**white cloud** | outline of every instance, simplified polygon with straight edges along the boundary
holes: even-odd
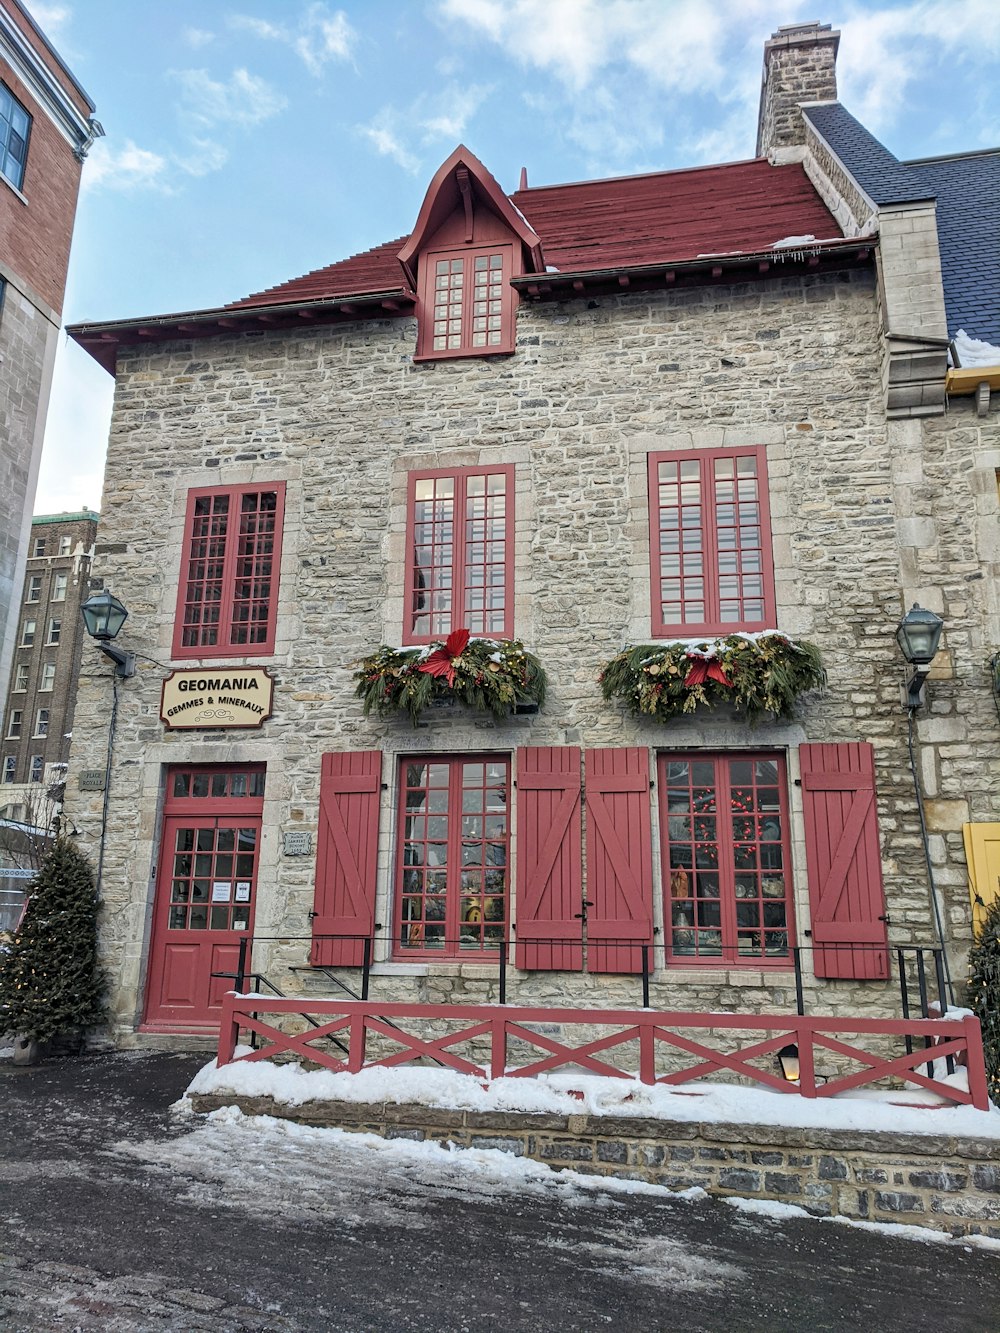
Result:
[[[120,150],[113,148],[107,139],[101,139],[94,144],[85,163],[81,187],[87,190],[105,189],[128,190],[139,188],[153,188],[169,191],[169,183],[163,178],[168,166],[168,159],[155,152],[138,147],[132,140],[127,139]]]
[[[201,177],[220,169],[227,162],[229,155],[227,150],[215,141],[209,139],[193,138],[191,142],[191,150],[187,155],[173,154],[173,160],[181,170],[192,176]]]
[[[388,157],[409,173],[415,174],[419,168],[419,160],[403,144],[399,113],[390,108],[384,108],[370,124],[357,127],[360,134],[371,142],[380,156]]]
[[[213,80],[205,69],[194,69],[175,71],[174,75],[182,87],[182,111],[199,125],[208,126],[227,123],[248,127],[261,123],[282,111],[287,105],[287,99],[263,79],[242,68],[234,70],[227,82]]]
[[[97,510],[101,499],[105,455],[110,426],[114,388],[114,379],[76,344],[64,338],[57,353],[34,513],[48,513],[78,510],[84,505]]]
[[[313,75],[320,76],[330,60],[345,61],[350,59],[357,35],[342,9],[331,14],[325,3],[313,3],[308,6],[296,26],[292,27],[245,15],[231,15],[230,23],[265,40],[277,41],[289,46],[302,60]]]
[[[72,15],[72,11],[69,6],[56,3],[48,3],[43,0],[32,0],[28,7],[32,17],[48,38],[53,39],[66,27]]]
[[[210,31],[189,26],[184,28],[183,33],[183,38],[188,45],[195,49],[199,49],[211,43],[215,40],[215,34]]]

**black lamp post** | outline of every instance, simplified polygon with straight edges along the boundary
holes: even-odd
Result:
[[[923,686],[929,674],[930,665],[937,653],[944,623],[940,616],[915,604],[897,627],[896,640],[909,667],[904,685],[904,704],[909,711],[923,704]]]
[[[114,645],[109,641],[116,638],[129,614],[124,605],[106,589],[89,598],[81,607],[81,613],[88,633],[96,640],[98,648],[115,663],[115,675],[126,679],[135,674],[135,655]]]

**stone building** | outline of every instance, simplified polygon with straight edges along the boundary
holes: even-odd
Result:
[[[997,415],[980,394],[948,398],[950,318],[934,201],[949,172],[899,164],[836,103],[836,32],[815,24],[779,31],[766,45],[758,158],[748,162],[506,192],[463,146],[438,171],[408,236],[220,309],[78,326],[70,332],[118,379],[95,576],[129,607],[124,646],[144,655],[135,677],[119,682],[104,660],[84,661],[71,761],[68,810],[103,863],[104,953],[115,978],[116,1040],[211,1028],[241,934],[254,934],[253,967],[291,995],[354,985],[367,955],[373,992],[384,998],[495,1000],[502,952],[509,998],[542,1004],[639,1004],[638,974],[647,963],[656,1007],[757,1012],[794,1007],[796,957],[806,1004],[827,1013],[898,1014],[897,949],[945,941],[957,979],[972,935],[962,827],[994,820],[996,715],[986,663],[997,641]],[[524,665],[517,640],[545,667],[549,691],[537,711],[428,706],[419,717],[365,715],[354,685],[387,690],[433,678],[446,704],[450,671],[473,690]],[[803,658],[796,644],[815,645],[827,675],[784,715],[751,720],[724,700],[744,669],[777,686]],[[919,710],[904,708],[895,627],[914,601],[942,615],[946,631]],[[646,700],[707,689],[724,702],[660,720],[602,692],[597,678],[627,645],[650,645],[631,665]],[[105,827],[101,793],[81,791],[75,774],[102,767],[115,695],[118,711]],[[909,758],[910,726],[927,819],[926,849]],[[382,644],[416,655],[370,658]]]
[[[19,0],[0,0],[0,696],[6,691],[20,609],[18,600],[25,564],[82,164],[93,139],[103,132],[93,117],[94,105]]]

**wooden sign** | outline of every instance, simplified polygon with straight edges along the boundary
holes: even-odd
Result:
[[[273,680],[265,667],[232,667],[214,669],[196,668],[173,670],[163,681],[160,712],[161,721],[170,730],[242,729],[259,727],[272,714]]]

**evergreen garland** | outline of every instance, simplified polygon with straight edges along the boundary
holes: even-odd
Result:
[[[823,686],[825,677],[818,650],[810,643],[797,643],[778,632],[767,632],[752,637],[736,634],[717,640],[693,640],[661,645],[642,645],[625,649],[604,666],[599,678],[604,699],[621,698],[634,714],[665,722],[703,706],[730,705],[754,720],[767,712],[779,717],[790,717],[799,694]]]
[[[357,664],[354,676],[357,697],[362,700],[365,715],[390,716],[405,710],[416,727],[423,710],[437,701],[451,700],[460,702],[477,711],[489,713],[500,722],[510,715],[518,703],[544,704],[547,678],[539,661],[517,640],[498,640],[471,637],[466,630],[458,630],[447,639],[424,648],[398,649],[384,645]]]
[[[970,952],[969,1004],[981,1023],[988,1090],[992,1101],[1000,1107],[1000,898],[988,908],[979,934]]]
[[[78,851],[69,837],[59,837],[44,856],[36,877],[30,884],[26,909],[20,928],[13,933],[6,945],[0,943],[0,1030],[38,1041],[48,1041],[61,1036],[77,1036],[104,1023],[106,978],[97,961],[97,898],[93,873],[86,857]]]

